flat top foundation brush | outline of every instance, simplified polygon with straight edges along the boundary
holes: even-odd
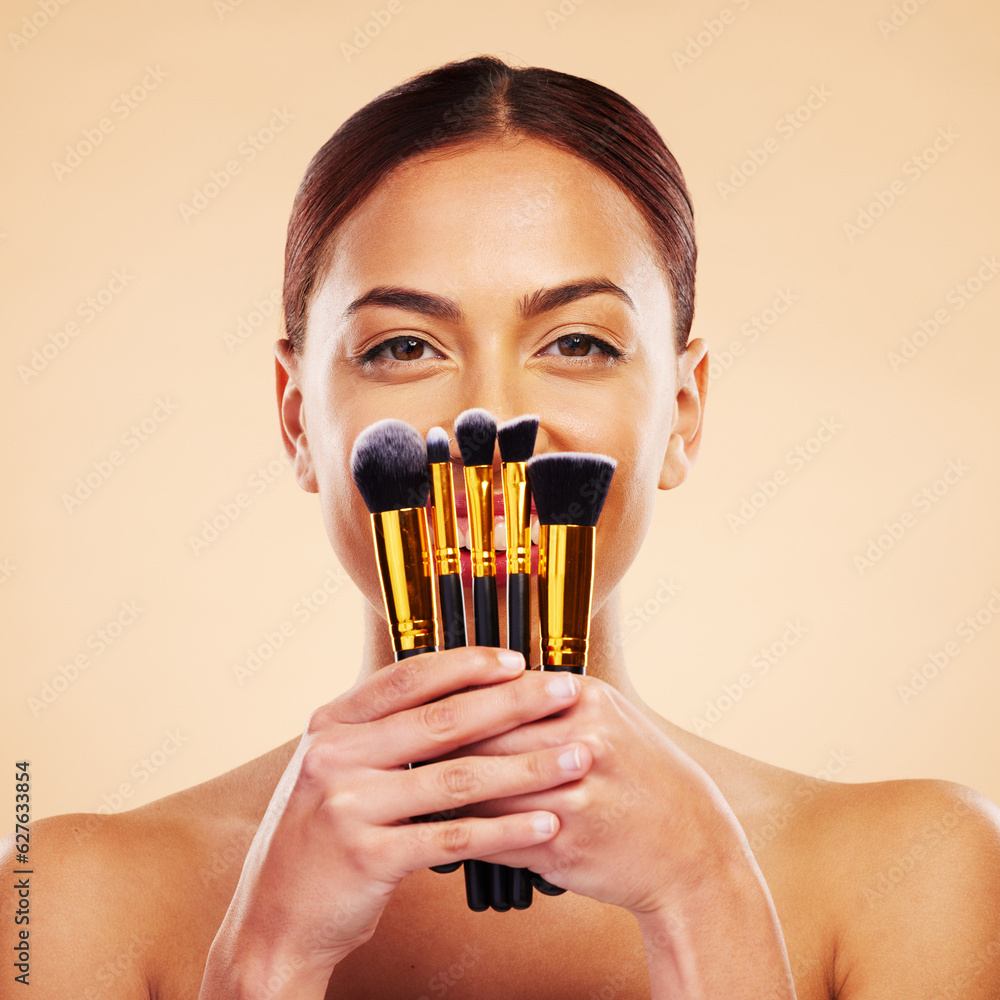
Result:
[[[527,470],[539,520],[538,596],[541,639],[542,669],[552,666],[583,674],[586,669],[594,572],[594,555],[597,522],[606,499],[616,464],[612,458],[598,454],[569,452],[541,455],[528,460]]]
[[[540,525],[538,568],[539,623],[541,636],[542,668],[552,667],[582,674],[586,672],[594,573],[594,556],[597,522],[604,504],[616,464],[613,459],[596,453],[546,453],[527,461],[527,472]],[[565,891],[529,871],[529,878],[535,888],[548,895],[558,895]]]
[[[536,456],[527,462],[527,470],[540,525],[573,525],[595,527],[602,511],[616,466],[615,460],[605,455],[581,452],[563,452]]]

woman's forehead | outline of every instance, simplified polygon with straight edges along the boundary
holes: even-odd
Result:
[[[546,143],[526,139],[514,145],[482,144],[444,156],[424,157],[406,163],[387,178],[342,224],[329,251],[323,284],[360,294],[368,287],[399,284],[464,292],[510,289],[518,292],[600,274],[617,283],[634,283],[656,266],[657,258],[645,220],[618,185],[597,168]]]

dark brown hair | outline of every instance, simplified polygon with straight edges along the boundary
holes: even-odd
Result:
[[[311,160],[295,198],[287,235],[283,297],[286,335],[297,351],[303,345],[309,297],[324,266],[324,255],[337,228],[391,171],[409,158],[463,142],[490,141],[527,136],[546,142],[598,167],[618,183],[648,223],[673,295],[675,316],[674,335],[678,351],[686,345],[693,317],[696,254],[692,207],[679,166],[649,119],[627,100],[606,87],[586,79],[539,67],[515,68],[492,56],[479,56],[429,70],[378,96],[347,119]]]

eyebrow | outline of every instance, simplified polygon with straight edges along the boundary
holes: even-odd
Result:
[[[458,303],[451,299],[435,294],[398,286],[377,286],[353,301],[343,314],[345,319],[367,306],[384,306],[393,307],[456,323],[464,321],[464,315]],[[615,295],[635,311],[633,300],[621,287],[605,278],[588,278],[553,287],[539,289],[522,297],[519,303],[519,314],[522,319],[529,319],[592,295],[605,293]]]

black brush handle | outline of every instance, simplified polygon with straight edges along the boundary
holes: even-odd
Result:
[[[530,585],[530,575],[518,573],[507,576],[507,618],[508,648],[521,652],[525,659],[526,666],[530,666],[530,607],[529,603]]]
[[[473,595],[476,645],[500,647],[497,587],[495,576],[487,575],[473,578]],[[466,884],[468,905],[474,910],[479,910],[479,901],[484,900],[487,908],[491,905],[497,908],[493,890],[495,865],[480,861],[466,861]]]
[[[529,871],[530,880],[535,889],[546,895],[555,896],[563,893],[567,890],[551,884],[536,873]]]
[[[400,650],[395,657],[397,662],[407,658],[427,652],[435,651],[436,647],[419,648]],[[448,873],[456,870],[463,863],[460,861],[453,863],[433,867],[432,870],[442,873]],[[417,766],[427,762],[420,762],[416,765],[411,763],[409,767]]]
[[[436,651],[436,647],[428,647],[426,648],[419,648],[405,649],[398,652],[395,657],[397,662],[416,655],[420,655],[429,652]]]
[[[530,666],[530,574],[508,574],[507,581],[507,616],[508,648],[521,652],[525,659],[526,666]],[[515,909],[525,909],[531,906],[532,899],[532,884],[531,873],[527,868],[511,869],[511,903]]]
[[[490,870],[494,865],[477,860],[465,860],[465,880],[467,903],[470,909],[478,913],[490,908],[492,896],[491,874]]]
[[[473,588],[476,645],[496,647],[500,647],[497,588],[495,576],[474,577]]]
[[[499,864],[491,864],[491,869],[492,887],[491,885],[492,905],[493,909],[499,912],[505,912],[511,908],[512,902],[512,881],[513,869],[505,865]]]
[[[438,577],[442,612],[443,642],[445,650],[467,646],[467,640],[464,597],[462,583],[460,574],[443,574]]]
[[[466,621],[462,583],[460,574],[441,574],[438,578],[442,612],[443,643],[445,650],[467,646]],[[463,861],[430,867],[436,873],[448,874],[455,871],[462,866]]]
[[[531,907],[533,886],[530,870],[521,868],[511,869],[511,903],[514,908],[520,910]]]
[[[564,893],[566,889],[553,885],[536,873],[529,871],[529,876],[534,888],[546,895],[555,896]],[[569,666],[561,668],[568,672],[583,675],[586,669],[582,667]],[[542,669],[547,669],[543,664]]]

